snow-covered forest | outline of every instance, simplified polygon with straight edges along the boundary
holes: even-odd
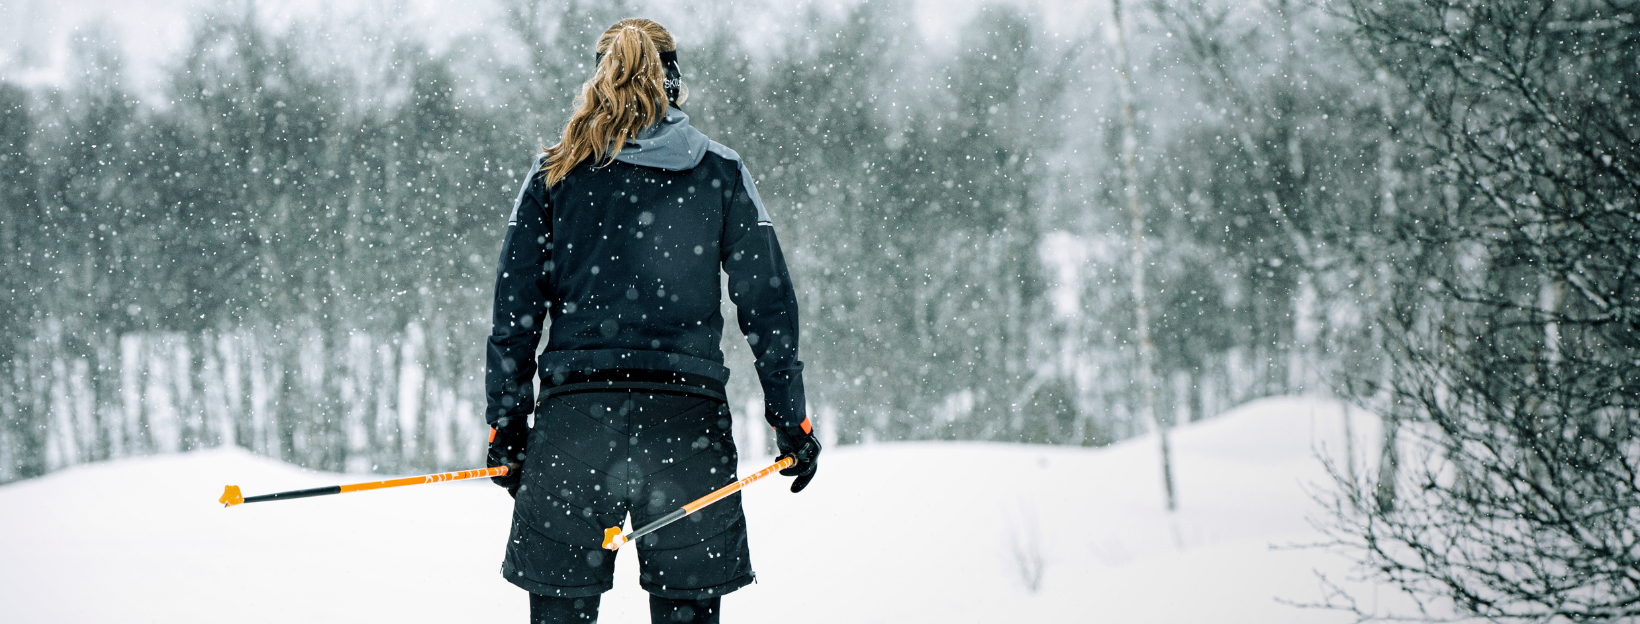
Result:
[[[1332,464],[1321,528],[1373,578],[1493,621],[1613,621],[1640,610],[1640,218],[1640,5],[1630,0],[1183,0],[781,3],[497,0],[439,36],[369,1],[294,13],[256,2],[197,4],[162,59],[134,63],[109,15],[30,33],[34,2],[0,10],[9,23],[0,68],[0,482],[30,479],[85,462],[229,446],[319,471],[400,473],[470,467],[484,457],[483,361],[497,253],[513,197],[538,151],[556,141],[592,60],[595,35],[622,16],[649,14],[676,32],[693,124],[744,156],[781,235],[801,303],[809,409],[829,447],[932,439],[1099,447],[1207,419],[1264,396],[1332,396],[1382,419],[1381,431]],[[762,401],[744,339],[733,329],[724,338],[737,419],[754,423]],[[768,445],[760,427],[743,426],[743,444]],[[1342,590],[1329,606],[1362,613]]]
[[[272,28],[251,3],[220,7],[194,17],[185,54],[166,63],[158,103],[139,99],[104,23],[76,30],[64,83],[4,87],[6,322],[2,478],[28,477],[78,462],[231,443],[313,468],[432,469],[471,464],[481,453],[482,352],[497,247],[513,194],[540,145],[553,143],[590,61],[592,35],[636,5],[509,2],[486,36],[454,41],[437,53],[413,36],[316,24]],[[813,412],[841,442],[961,438],[1099,446],[1149,430],[1137,409],[1128,211],[1121,198],[1116,80],[1109,14],[1081,11],[1081,25],[1054,36],[1032,11],[1003,3],[975,11],[945,50],[923,41],[908,3],[889,1],[804,11],[769,44],[748,34],[731,12],[675,17],[698,126],[746,156],[787,240],[801,298]],[[1330,389],[1341,370],[1366,379],[1380,374],[1361,321],[1362,300],[1384,290],[1337,250],[1339,226],[1374,227],[1398,176],[1383,86],[1338,44],[1339,22],[1307,8],[1220,5],[1187,12],[1132,7],[1140,181],[1161,421],[1199,420],[1254,397]],[[746,369],[733,378],[737,408],[759,402]],[[741,338],[726,339],[732,366],[749,365]]]

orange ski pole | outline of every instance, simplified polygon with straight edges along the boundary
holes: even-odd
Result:
[[[649,524],[629,532],[622,532],[619,525],[605,529],[602,547],[609,550],[616,550],[626,543],[646,535],[677,521],[738,491],[747,485],[796,463],[795,458],[787,456],[756,473],[721,488],[707,495],[695,500]]]
[[[243,496],[239,487],[235,485],[227,485],[222,496],[219,500],[226,507],[246,503],[292,499],[377,489],[507,475],[509,470],[505,465],[488,468],[416,476],[380,481],[297,490],[247,497]]]

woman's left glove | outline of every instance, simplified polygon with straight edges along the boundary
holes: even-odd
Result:
[[[514,498],[521,484],[521,467],[525,457],[525,452],[530,430],[522,420],[511,422],[504,417],[496,426],[492,426],[486,465],[488,467],[506,466],[509,472],[505,475],[491,477],[492,482],[506,489]]]

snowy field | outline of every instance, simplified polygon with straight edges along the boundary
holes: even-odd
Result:
[[[1341,614],[1293,608],[1277,600],[1308,602],[1321,596],[1313,569],[1344,577],[1349,564],[1326,551],[1271,548],[1319,539],[1306,520],[1317,512],[1305,489],[1326,479],[1314,450],[1342,456],[1344,423],[1339,405],[1304,398],[1254,402],[1217,419],[1175,429],[1174,449],[1181,510],[1171,518],[1163,510],[1155,439],[1141,438],[1103,449],[968,443],[879,444],[827,450],[815,483],[801,496],[785,492],[786,479],[754,485],[745,496],[758,583],[725,598],[725,623],[1056,622],[1258,623],[1350,621]],[[239,484],[247,495],[365,480],[369,477],[310,472],[232,448],[79,467],[0,488],[0,621],[13,624],[99,622],[526,622],[527,599],[497,574],[508,527],[511,499],[487,482],[430,485],[223,509],[216,501],[225,483]],[[632,551],[618,558],[617,589],[605,595],[603,623],[648,622]],[[1035,550],[1044,562],[1040,588],[1028,591],[1013,554]],[[1377,447],[1377,420],[1353,410],[1357,453]],[[1382,607],[1398,600],[1382,587],[1375,596]],[[1357,586],[1370,601],[1375,590]]]

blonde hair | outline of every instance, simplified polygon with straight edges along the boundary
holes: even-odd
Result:
[[[665,114],[668,101],[665,72],[659,54],[677,49],[672,35],[655,21],[629,17],[620,21],[604,32],[597,42],[596,51],[601,56],[592,78],[585,83],[576,101],[576,111],[566,125],[561,142],[545,150],[546,185],[551,188],[580,163],[590,158],[602,164],[612,162],[626,143]],[[680,103],[686,95],[679,94]]]

